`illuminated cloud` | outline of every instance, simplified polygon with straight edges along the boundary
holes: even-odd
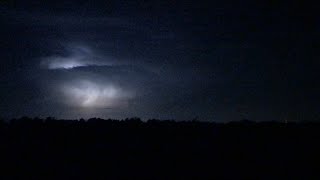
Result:
[[[72,69],[78,67],[94,66],[98,66],[111,65],[111,61],[106,62],[106,58],[103,57],[94,53],[90,48],[81,46],[74,46],[76,47],[71,47],[67,48],[68,56],[61,56],[57,55],[48,57],[42,59],[40,64],[42,68],[51,69]]]
[[[122,106],[126,104],[126,100],[130,97],[130,94],[112,84],[100,84],[93,82],[85,80],[81,80],[76,83],[70,84],[66,84],[61,87],[61,90],[64,95],[67,104],[74,106],[86,108],[110,108],[115,107]]]
[[[123,60],[121,64],[113,58],[107,58],[105,54],[94,51],[86,46],[79,46],[72,44],[65,47],[66,52],[59,52],[50,56],[41,59],[40,64],[42,68],[50,70],[42,71],[45,77],[49,77],[42,82],[44,87],[48,87],[47,90],[51,100],[64,107],[77,109],[81,112],[89,110],[95,110],[107,108],[113,108],[120,109],[129,107],[129,101],[131,105],[135,98],[137,98],[138,90],[144,83],[149,81],[151,77],[155,78],[155,74],[142,67],[134,66]]]
[[[82,61],[81,58],[77,57],[52,57],[48,58],[40,64],[43,66],[49,69],[71,69],[77,67],[88,66],[89,64],[85,62]]]

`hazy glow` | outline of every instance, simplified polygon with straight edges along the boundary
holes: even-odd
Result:
[[[89,48],[85,47],[80,47],[82,48],[76,47],[71,48],[67,49],[70,55],[66,56],[67,57],[61,56],[53,56],[47,57],[42,59],[40,65],[45,68],[50,69],[70,69],[78,67],[90,66],[95,65],[93,66],[111,65],[111,63],[105,61],[105,58],[99,56],[93,53]]]
[[[122,107],[128,104],[128,99],[132,97],[132,91],[126,89],[125,91],[113,82],[109,82],[107,77],[102,76],[88,68],[88,72],[74,71],[74,68],[92,66],[114,66],[116,62],[100,54],[85,46],[78,46],[74,44],[66,47],[66,52],[61,55],[61,53],[41,59],[41,67],[51,70],[58,69],[65,69],[70,72],[65,80],[60,81],[59,87],[54,91],[63,97],[56,100],[60,103],[74,107],[81,107],[89,109],[96,108],[105,108]]]
[[[49,69],[71,69],[76,67],[87,66],[88,64],[84,62],[80,62],[82,61],[78,59],[80,58],[71,57],[71,58],[56,57],[54,58],[47,59],[47,60],[42,62],[42,65],[46,66]]]
[[[88,81],[82,81],[78,83],[73,85],[69,85],[63,86],[62,90],[66,97],[68,101],[67,103],[73,105],[83,107],[94,107],[98,108],[107,107],[112,107],[120,105],[120,104],[124,102],[122,101],[125,96],[126,98],[128,94],[123,92],[122,90],[112,85],[101,85]]]

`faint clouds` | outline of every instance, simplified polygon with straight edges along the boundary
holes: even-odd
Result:
[[[75,46],[71,47],[67,47],[67,54],[69,55],[63,56],[59,55],[55,55],[47,57],[41,59],[40,66],[43,68],[52,70],[55,69],[72,69],[77,67],[96,66],[112,65],[113,63],[110,61],[108,62],[105,57],[104,57],[93,52],[90,48],[83,46]]]

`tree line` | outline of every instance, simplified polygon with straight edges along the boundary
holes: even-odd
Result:
[[[318,156],[320,149],[320,124],[316,122],[286,123],[273,121],[267,122],[255,122],[247,120],[225,123],[203,122],[195,120],[178,122],[171,120],[157,120],[153,119],[146,121],[136,118],[132,118],[121,120],[93,118],[86,120],[82,119],[76,120],[58,120],[51,117],[44,119],[23,117],[6,121],[0,121],[0,132],[1,162],[2,167],[1,179],[235,179],[268,179],[277,177],[288,179],[312,179],[318,175],[317,164],[320,160]]]

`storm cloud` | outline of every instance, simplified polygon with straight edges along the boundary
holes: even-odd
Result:
[[[213,1],[190,2],[166,1],[99,1],[49,1],[45,4],[32,1],[5,1],[0,4],[2,46],[0,50],[0,85],[0,115],[8,118],[26,115],[35,116],[54,116],[58,118],[78,118],[83,117],[122,118],[136,116],[143,118],[178,119],[191,119],[198,117],[202,120],[227,121],[246,118],[256,120],[282,120],[289,117],[293,120],[306,119],[316,119],[319,115],[318,107],[319,87],[317,82],[319,62],[316,44],[319,35],[315,28],[317,11],[295,3],[275,3],[267,1],[257,3],[246,1],[237,2]]]

